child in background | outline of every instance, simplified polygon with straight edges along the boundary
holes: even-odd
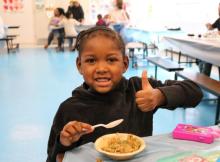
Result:
[[[64,17],[65,14],[63,9],[61,8],[56,8],[54,11],[54,15],[51,19],[49,23],[49,27],[51,31],[50,32],[48,36],[48,39],[47,44],[45,44],[44,48],[47,49],[51,43],[54,38],[54,36],[56,36],[58,40],[58,48],[56,49],[61,50],[62,50],[62,46],[64,37],[64,29],[62,25],[60,23]]]
[[[51,20],[49,24],[51,26],[55,26],[55,27],[59,26],[59,24],[61,20],[62,19],[58,16],[56,16],[58,14],[56,12],[58,11],[55,11],[55,15],[53,18],[52,16]]]
[[[104,18],[103,18],[105,22],[107,27],[109,26],[111,22],[111,18],[109,14],[104,15]]]
[[[96,22],[96,26],[106,26],[106,23],[102,17],[101,13],[100,15],[99,13],[97,16],[98,21]]]
[[[60,22],[60,25],[64,26],[65,36],[67,39],[68,37],[69,45],[69,50],[72,51],[74,50],[74,47],[72,46],[73,42],[73,38],[77,36],[78,33],[77,32],[75,29],[76,24],[77,25],[80,25],[80,22],[79,22],[73,18],[73,16],[71,12],[67,12],[66,15],[66,19],[62,19],[64,20]]]
[[[178,107],[195,107],[200,101],[202,97],[201,89],[193,82],[188,80],[181,81],[167,80],[163,84],[161,81],[152,79],[147,77],[147,71],[143,71],[141,78],[137,77],[133,77],[129,79],[124,78],[122,74],[126,72],[129,63],[128,58],[125,53],[125,45],[120,35],[113,30],[102,26],[97,26],[81,32],[77,37],[76,44],[76,48],[78,51],[78,56],[76,63],[79,72],[83,77],[85,82],[71,93],[73,95],[61,104],[55,116],[51,130],[48,145],[48,155],[47,162],[55,162],[57,157],[58,161],[62,159],[65,152],[88,142],[93,142],[102,135],[119,132],[131,133],[142,137],[152,135],[153,127],[153,116],[159,107],[173,110]],[[121,118],[125,120],[118,126],[111,129],[107,129],[100,127],[93,130],[91,126],[100,123],[107,123]]]

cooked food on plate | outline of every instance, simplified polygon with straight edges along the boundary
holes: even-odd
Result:
[[[116,136],[111,137],[106,143],[106,144],[102,146],[104,147],[101,147],[102,150],[113,153],[129,153],[135,151],[139,149],[141,145],[141,142],[136,138],[132,135],[131,134],[127,135],[127,137],[125,138],[121,137],[121,136],[116,134]]]
[[[141,138],[137,136],[132,134],[122,133],[114,133],[112,134],[108,134],[103,136],[99,138],[95,141],[95,149],[99,152],[115,160],[125,160],[129,159],[143,151],[145,147],[145,141]]]

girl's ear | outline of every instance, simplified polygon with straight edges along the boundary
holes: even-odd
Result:
[[[123,60],[124,68],[123,72],[124,74],[127,70],[129,65],[129,61],[128,56],[124,56]]]
[[[81,61],[81,60],[78,56],[76,60],[76,65],[78,70],[80,74],[82,74]]]

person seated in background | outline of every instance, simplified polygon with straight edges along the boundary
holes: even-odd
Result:
[[[208,30],[212,30],[217,28],[218,29],[218,33],[220,36],[220,4],[219,2],[218,11],[219,17],[213,24],[209,23],[206,24],[206,26]]]
[[[199,60],[199,68],[200,72],[208,76],[210,76],[212,67],[212,64],[203,62],[204,61]],[[209,23],[206,24],[206,26],[208,30],[212,30],[217,28],[218,29],[218,33],[220,36],[220,4],[219,2],[218,9],[218,13],[219,17],[213,24]],[[220,67],[218,67],[219,75],[219,81],[220,79]]]
[[[71,12],[73,15],[74,19],[75,19],[80,22],[82,22],[84,19],[84,12],[79,2],[77,1],[75,1],[71,0],[70,3],[69,7],[68,8],[67,12]]]
[[[51,30],[48,36],[47,44],[43,47],[46,49],[48,48],[54,38],[54,36],[56,36],[58,40],[58,46],[57,50],[62,50],[62,46],[64,38],[64,28],[60,23],[65,16],[64,10],[61,8],[56,8],[54,11],[54,15],[50,20],[49,25],[49,29]]]
[[[116,8],[111,12],[110,13],[111,23],[113,27],[113,28],[116,32],[120,33],[122,29],[123,29],[126,24],[128,24],[129,20],[129,18],[127,12],[126,12],[124,8],[123,10],[123,0],[117,0],[116,3]]]
[[[102,17],[101,13],[100,15],[99,13],[97,16],[98,21],[96,22],[96,26],[107,26],[106,23]]]
[[[65,33],[65,37],[68,39],[69,43],[69,50],[72,51],[74,50],[74,47],[72,46],[74,37],[76,37],[78,33],[77,32],[75,28],[76,25],[80,25],[80,21],[79,23],[76,19],[73,18],[73,14],[71,12],[67,12],[66,14],[66,18],[64,19],[60,22],[60,26],[63,26],[64,28]]]

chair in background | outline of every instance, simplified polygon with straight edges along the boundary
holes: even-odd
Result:
[[[148,51],[150,48],[151,52],[151,53],[156,54],[156,50],[159,48],[154,44],[153,43],[148,45],[147,43],[143,42],[130,42],[126,44],[126,49],[128,49],[128,55],[130,59],[131,57],[132,67],[133,68],[137,68],[138,64],[137,63],[137,56],[135,54],[135,50],[139,50],[138,51],[142,50],[142,59],[145,60],[148,55]]]
[[[5,37],[0,39],[0,41],[2,41],[6,42],[7,51],[8,53],[12,52],[16,52],[19,48],[19,43],[15,43],[14,40],[17,38],[18,34],[11,34],[9,30],[10,29],[17,29],[21,27],[19,26],[8,26],[7,28],[7,32],[5,33],[7,33]]]

